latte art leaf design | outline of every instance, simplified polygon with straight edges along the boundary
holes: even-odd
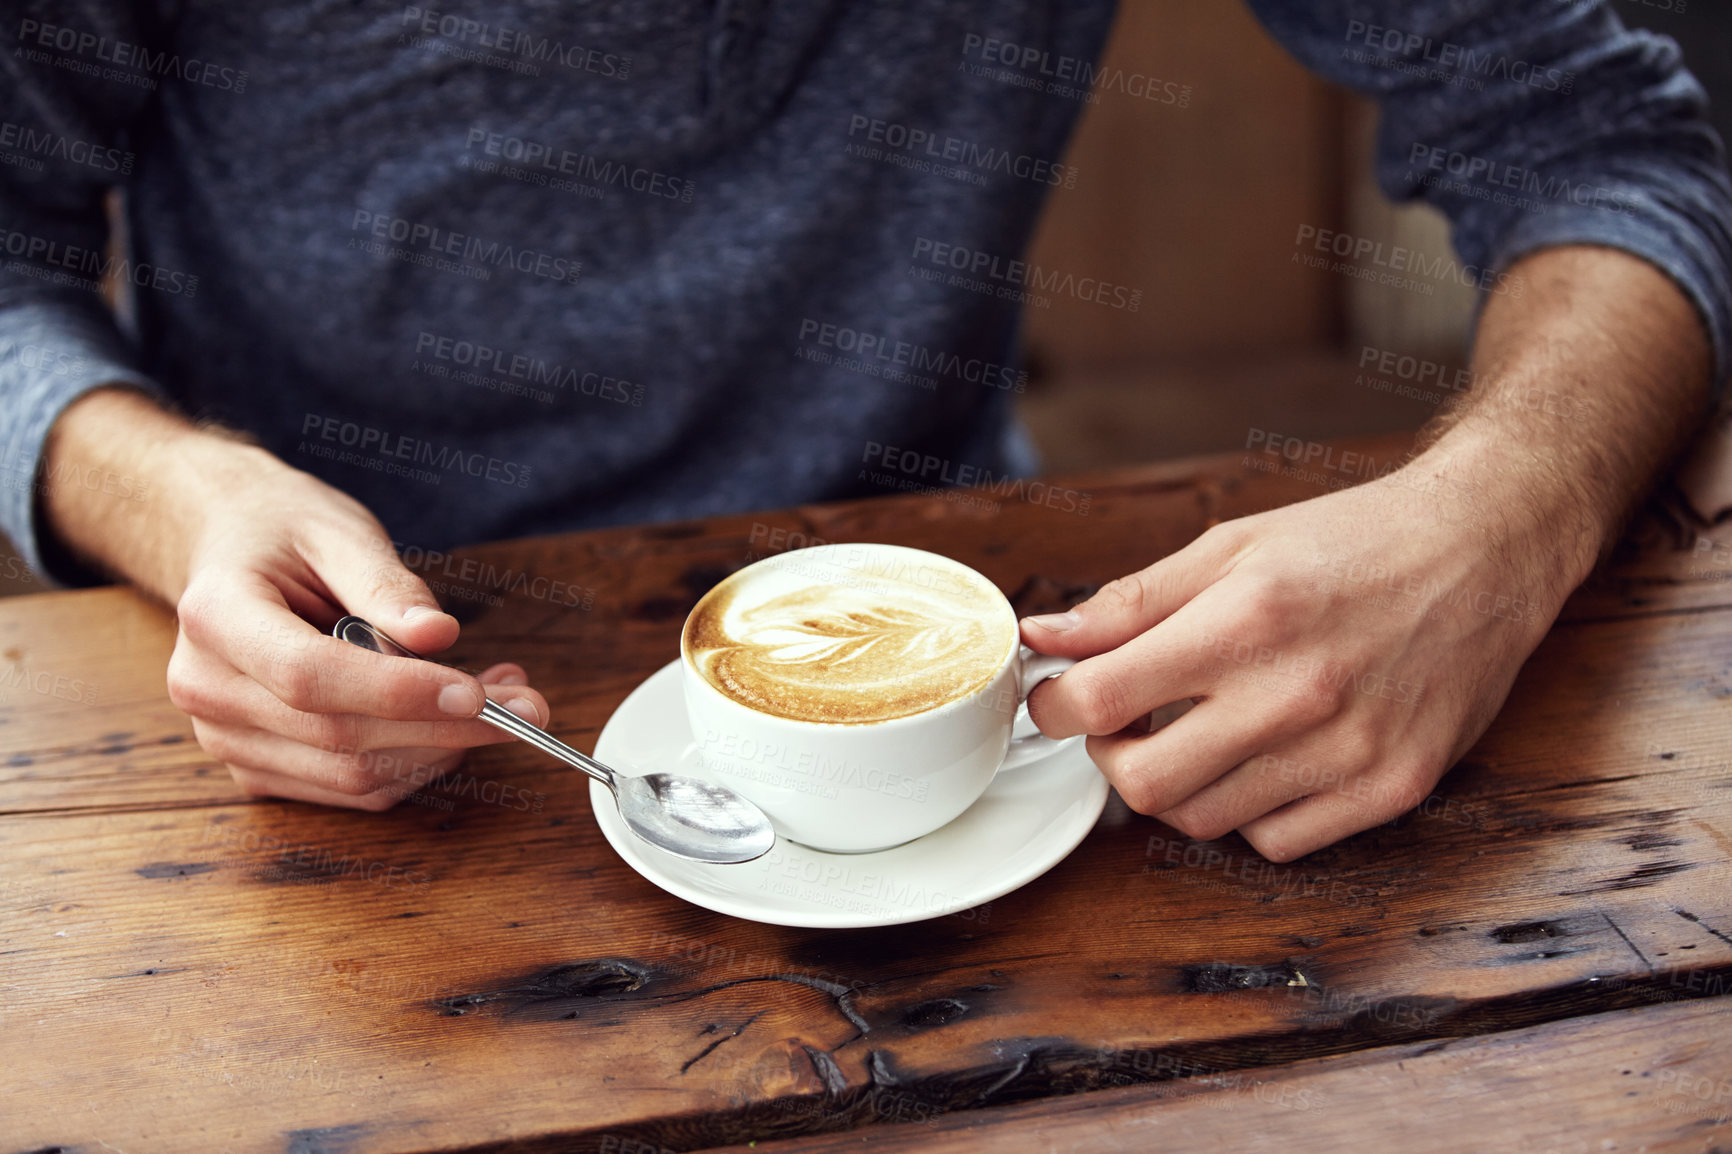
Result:
[[[801,606],[770,604],[746,616],[752,628],[745,643],[758,650],[758,659],[769,664],[798,666],[819,665],[838,670],[894,662],[912,663],[947,660],[978,641],[977,623],[948,619],[914,609],[879,607],[813,616]]]
[[[802,720],[864,722],[909,715],[929,709],[978,689],[997,672],[1008,642],[994,637],[996,606],[916,589],[898,596],[874,595],[833,587],[807,587],[728,614],[726,627],[706,634],[697,661],[707,678],[728,694],[755,709]]]

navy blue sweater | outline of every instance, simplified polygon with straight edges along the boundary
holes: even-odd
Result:
[[[1089,84],[1168,104],[1186,95],[1169,78],[1095,71],[1111,0],[729,0],[477,0],[464,6],[286,0],[23,0],[0,33],[0,525],[41,566],[31,499],[38,467],[45,432],[70,399],[103,382],[128,381],[250,433],[285,460],[357,495],[402,543],[428,547],[612,523],[676,518],[882,491],[859,480],[879,444],[931,454],[971,477],[1031,467],[1012,421],[1019,291],[1087,292],[1126,312],[1144,305],[1120,286],[1061,284],[1018,263],[1045,197],[1111,174],[1067,168],[1064,147]],[[1459,268],[1420,273],[1486,281],[1523,251],[1578,240],[1617,246],[1649,259],[1676,279],[1707,318],[1724,378],[1732,341],[1732,198],[1698,88],[1669,40],[1626,31],[1603,4],[1519,0],[1255,0],[1259,17],[1305,64],[1382,101],[1380,180],[1392,197],[1426,197],[1452,217]],[[117,323],[93,288],[106,270],[104,192],[123,184],[132,248],[118,264],[137,306]],[[960,268],[988,291],[946,283]]]

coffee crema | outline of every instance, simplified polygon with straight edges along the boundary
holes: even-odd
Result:
[[[838,724],[872,723],[922,713],[980,690],[998,672],[1016,640],[1015,620],[997,589],[967,569],[924,561],[921,554],[868,546],[850,555],[843,546],[842,559],[785,554],[725,581],[703,597],[687,622],[683,639],[687,656],[709,684],[750,709],[794,720]]]

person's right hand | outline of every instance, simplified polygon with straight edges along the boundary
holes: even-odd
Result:
[[[549,707],[517,664],[496,664],[476,677],[434,663],[377,654],[329,636],[330,627],[346,612],[359,615],[414,652],[435,654],[456,641],[459,623],[441,610],[424,582],[402,565],[381,524],[358,502],[305,473],[283,466],[241,492],[214,496],[192,551],[188,583],[176,606],[180,633],[166,674],[170,697],[190,718],[203,750],[228,765],[237,783],[252,793],[372,810],[384,810],[458,764],[467,748],[511,739],[478,718],[484,693],[539,726],[548,723]]]
[[[169,697],[191,717],[197,740],[249,793],[382,811],[458,764],[467,748],[511,739],[478,718],[484,693],[523,718],[545,726],[550,707],[515,663],[496,664],[477,677],[429,662],[377,654],[328,635],[344,613],[359,615],[414,652],[431,655],[451,646],[460,629],[419,578],[402,565],[381,523],[356,500],[263,451],[195,428],[135,393],[103,389],[81,399],[63,413],[49,442],[50,477],[70,468],[124,471],[148,486],[148,500],[120,502],[82,486],[56,486],[43,494],[50,522],[64,544],[176,606],[179,636],[166,673]]]

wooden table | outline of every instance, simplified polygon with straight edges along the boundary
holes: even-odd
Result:
[[[626,869],[595,829],[584,779],[517,745],[479,752],[454,790],[426,790],[382,816],[247,799],[199,748],[163,690],[171,617],[121,588],[0,601],[0,1151],[155,1152],[658,1151],[757,1142],[757,1150],[923,1149],[1324,1149],[1350,1142],[1421,1149],[1706,1150],[1732,1141],[1732,585],[1732,544],[1707,545],[1662,502],[1646,512],[1619,558],[1572,600],[1488,733],[1417,812],[1286,867],[1264,866],[1236,835],[1200,845],[1112,800],[1090,837],[1050,874],[984,907],[910,926],[844,933],[768,927],[713,914],[670,897]],[[520,660],[552,700],[555,733],[586,750],[624,694],[674,655],[684,613],[717,578],[767,551],[823,540],[884,540],[941,550],[983,570],[1026,611],[1058,608],[1184,544],[1211,523],[1318,494],[1313,483],[1249,470],[1238,454],[1064,482],[1090,495],[1086,515],[1030,501],[905,497],[489,545],[437,564],[443,599],[466,621],[457,661]],[[486,564],[591,590],[573,606],[487,588]],[[1385,439],[1348,447],[1388,458],[1402,447]]]

